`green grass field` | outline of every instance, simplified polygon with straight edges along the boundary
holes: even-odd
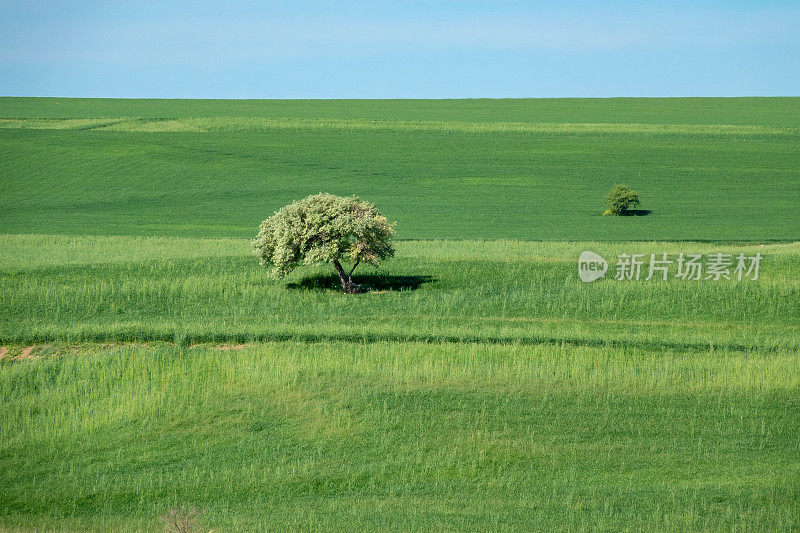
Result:
[[[399,101],[197,101],[0,98],[0,509],[0,530],[160,530],[159,516],[186,501],[204,512],[200,519],[206,530],[719,530],[784,531],[800,529],[800,157],[800,98]],[[280,283],[270,279],[248,246],[260,221],[291,200],[321,191],[362,195],[398,224],[397,255],[377,269],[362,268],[355,278],[371,289],[357,296],[340,294],[333,269],[326,265],[297,270]],[[579,281],[577,259],[584,249],[611,259],[622,253],[762,254],[758,280]],[[602,217],[604,193],[617,181],[639,189],[648,216]]]
[[[215,530],[362,529],[524,529],[653,529],[786,530],[798,528],[798,420],[800,376],[795,352],[771,353],[718,351],[624,350],[560,346],[490,346],[479,344],[280,342],[234,351],[161,347],[107,349],[3,366],[0,376],[0,420],[3,430],[0,500],[5,526],[43,529],[155,529],[163,509],[186,500],[206,511],[202,523]]]
[[[405,241],[398,244],[397,257],[376,270],[364,267],[359,280],[375,290],[354,297],[341,294],[331,265],[296,270],[283,282],[275,283],[251,253],[247,241],[184,238],[13,236],[0,237],[5,254],[0,263],[0,305],[6,313],[0,327],[0,340],[11,343],[172,341],[183,337],[187,343],[278,340],[423,341],[458,341],[640,345],[644,347],[759,349],[800,349],[800,244],[729,246],[694,243],[531,243],[507,241]],[[607,281],[586,285],[578,279],[577,256],[586,248],[613,257],[617,253],[740,252],[764,255],[759,281],[687,281],[679,279],[640,281]]]
[[[563,100],[206,102],[54,100],[0,98],[0,167],[3,181],[0,232],[28,233],[251,237],[261,219],[292,200],[323,191],[343,195],[358,194],[374,202],[397,222],[400,239],[630,240],[783,241],[800,239],[800,150],[800,98]],[[618,181],[638,189],[651,215],[633,220],[601,218],[604,194]]]

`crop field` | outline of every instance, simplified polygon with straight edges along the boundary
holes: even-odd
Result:
[[[294,199],[321,192],[367,197],[398,222],[398,236],[403,239],[623,240],[783,241],[800,239],[800,150],[800,99],[741,99],[670,99],[443,101],[281,101],[197,102],[36,99],[0,99],[0,165],[3,181],[0,231],[11,233],[94,234],[252,238],[260,220]],[[601,217],[605,192],[620,181],[639,189],[650,216],[619,220]]]
[[[159,517],[184,503],[199,510],[204,530],[800,530],[800,139],[800,98],[309,101],[203,101],[0,98],[0,530],[164,530]],[[272,280],[249,246],[260,221],[293,200],[321,191],[367,198],[397,225],[396,256],[377,268],[359,267],[355,277],[366,291],[343,295],[331,265],[298,268],[282,281]],[[758,279],[614,279],[614,259],[624,255],[720,254],[761,256]],[[642,216],[602,217],[604,194],[617,182],[636,188],[642,197]],[[578,276],[578,256],[589,249],[610,261],[607,278],[585,284]]]

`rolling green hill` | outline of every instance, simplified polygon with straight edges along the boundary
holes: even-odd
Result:
[[[371,200],[397,224],[400,239],[634,240],[783,241],[800,239],[800,129],[800,99],[669,99],[438,101],[136,101],[0,98],[0,233],[33,233],[250,237],[261,220],[291,200],[322,191],[343,195],[357,194]],[[614,183],[625,183],[640,191],[648,217],[601,218],[604,194]]]
[[[159,517],[185,503],[200,510],[203,531],[328,530],[655,530],[792,531],[800,528],[800,152],[800,98],[396,101],[229,101],[0,98],[0,530],[163,531]],[[357,295],[342,295],[330,264],[300,268],[281,281],[271,279],[248,246],[260,221],[288,202],[318,191],[361,195],[398,224],[397,255],[375,270],[359,267],[354,279],[366,289]],[[625,254],[761,254],[759,279],[666,279],[614,280],[614,259]],[[639,189],[646,216],[601,217],[606,191],[617,182]],[[578,255],[588,249],[610,261],[607,278],[584,284],[578,277]]]

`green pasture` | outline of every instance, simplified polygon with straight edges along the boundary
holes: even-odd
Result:
[[[138,100],[0,98],[0,531],[163,531],[159,516],[184,502],[199,509],[204,531],[331,530],[457,530],[788,531],[800,529],[800,105],[800,98],[271,101]],[[300,268],[278,282],[259,264],[249,244],[262,220],[290,201],[323,191],[366,198],[397,225],[396,256],[376,269],[361,265],[354,276],[364,292],[345,296],[330,265]],[[759,255],[759,279],[698,280],[666,279],[613,280],[619,254]],[[641,216],[602,217],[604,195],[617,182],[640,191]],[[610,262],[607,278],[585,284],[578,277],[578,256],[589,249]]]
[[[800,127],[800,109],[797,97],[705,98],[605,98],[474,99],[312,100],[239,100],[54,98],[6,97],[0,99],[4,109],[3,118],[97,118],[140,117],[148,119],[210,117],[333,119],[389,121],[393,120],[410,121],[430,120],[434,121],[580,123],[702,124],[760,125],[782,127]]]
[[[800,240],[800,99],[501,100],[497,101],[231,101],[123,101],[2,98],[0,102],[0,232],[17,233],[224,237],[251,237],[258,223],[287,202],[318,192],[364,196],[397,222],[401,239],[617,240],[784,241]],[[616,218],[602,217],[604,194],[617,182],[639,190],[647,216]]]
[[[724,245],[698,243],[538,243],[507,241],[423,241],[398,243],[397,256],[377,269],[360,266],[355,279],[372,290],[353,297],[341,294],[331,265],[300,269],[276,283],[254,257],[246,240],[215,239],[12,235],[0,238],[5,253],[0,262],[0,341],[8,343],[118,341],[239,342],[288,339],[372,341],[462,341],[601,344],[630,343],[640,346],[753,348],[758,349],[800,348],[800,244]],[[656,279],[635,281],[605,279],[587,285],[579,280],[577,258],[582,250],[596,250],[613,263],[619,253],[663,254],[724,252],[763,256],[758,280],[708,280]]]
[[[206,347],[181,350],[173,347],[90,348],[76,356],[67,348],[61,356],[0,365],[0,509],[4,527],[49,530],[160,530],[159,515],[185,501],[203,511],[203,530],[597,530],[795,530],[800,524],[800,446],[800,373],[796,352],[694,351],[479,344],[280,342],[227,351]]]

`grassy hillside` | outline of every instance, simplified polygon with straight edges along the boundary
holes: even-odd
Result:
[[[6,528],[158,530],[158,515],[185,500],[203,510],[204,530],[498,530],[606,529],[693,530],[790,530],[798,528],[800,383],[796,353],[692,352],[556,347],[415,344],[277,343],[230,351],[160,347],[109,349],[0,367],[0,516]]]
[[[310,530],[800,530],[800,210],[800,98],[403,101],[197,101],[0,98],[0,530],[163,531],[157,517],[184,501],[202,510],[201,524],[215,531]],[[248,244],[261,220],[286,203],[319,191],[362,195],[398,223],[397,256],[376,269],[360,268],[355,278],[369,290],[344,296],[329,265],[300,268],[278,283],[259,265]],[[613,280],[617,254],[762,254],[758,280]],[[603,195],[618,181],[639,189],[647,216],[601,217]],[[576,263],[583,250],[598,252],[612,264],[606,279],[583,284]]]
[[[283,282],[274,282],[253,256],[246,241],[175,238],[0,236],[4,256],[0,261],[0,306],[6,311],[0,321],[0,342],[23,343],[63,341],[140,341],[184,339],[188,342],[236,342],[285,339],[374,341],[385,340],[519,342],[565,342],[590,345],[615,344],[678,348],[715,347],[767,349],[800,348],[800,245],[794,244],[737,247],[692,243],[629,243],[625,244],[490,242],[400,242],[397,257],[377,270],[362,267],[356,280],[372,287],[374,292],[353,296],[340,295],[337,276],[329,265],[298,270]],[[605,255],[613,263],[618,253],[668,253],[674,258],[679,252],[763,254],[759,280],[667,280],[633,281],[604,280],[586,285],[578,279],[577,257],[585,248]]]
[[[0,99],[0,194],[5,208],[0,212],[0,232],[239,237],[252,237],[259,221],[293,199],[322,191],[344,195],[358,194],[373,201],[397,224],[401,239],[631,240],[782,241],[800,239],[800,212],[794,207],[800,195],[800,99],[567,100],[295,102],[113,101],[29,99]],[[612,219],[601,217],[605,192],[618,181],[639,189],[649,216]]]
[[[213,100],[22,98],[0,98],[3,118],[95,118],[140,117],[146,118],[243,117],[374,120],[504,122],[543,123],[607,123],[760,125],[782,127],[800,127],[800,109],[797,98],[617,98],[503,99],[371,100]]]

